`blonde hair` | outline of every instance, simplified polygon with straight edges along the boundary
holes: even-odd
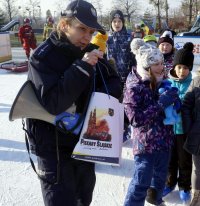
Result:
[[[69,25],[73,25],[71,24],[76,21],[76,18],[74,17],[61,17],[57,25],[56,30],[56,31],[60,40],[61,36],[62,37],[66,38],[66,36],[63,30],[63,23],[65,26],[65,24]]]
[[[155,77],[151,71],[150,67],[149,69],[150,79],[150,87],[153,91],[156,90],[157,86],[157,82]]]

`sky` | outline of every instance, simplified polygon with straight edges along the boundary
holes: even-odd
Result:
[[[8,118],[11,106],[20,88],[27,78],[27,72],[21,73],[15,73],[0,69],[0,206],[43,206],[43,204],[39,181],[31,166],[24,141],[24,133],[22,129],[22,125],[21,120],[16,120],[12,122],[9,122]],[[115,166],[96,164],[96,175],[97,179],[92,202],[90,206],[122,206],[124,201],[128,186],[131,179],[134,166],[132,151],[132,142],[130,140],[123,144],[122,153],[122,159],[119,167]],[[169,206],[183,206],[179,198],[177,187],[172,193],[165,197],[166,205]],[[24,50],[21,48],[13,48],[12,50],[13,60],[18,61],[22,61],[26,60]],[[33,155],[32,157],[36,165],[35,157]],[[151,205],[146,203],[145,206],[149,206]]]
[[[41,7],[44,7],[45,9],[46,5],[49,5],[50,10],[53,10],[55,8],[56,4],[56,2],[59,0],[41,0]],[[110,10],[111,6],[111,4],[112,0],[102,0],[103,8],[103,10]],[[168,0],[168,2],[171,8],[172,6],[173,8],[179,5],[180,5],[181,0],[175,0],[177,1],[172,0]],[[145,7],[147,7],[149,2],[149,0],[138,0],[138,3],[139,1],[141,5],[145,5]],[[144,4],[141,3],[143,2]]]
[[[57,11],[57,7],[58,3],[62,2],[66,2],[67,3],[63,3],[64,8],[66,6],[68,1],[64,0],[40,0],[41,3],[40,4],[43,17],[44,16],[46,11],[49,9],[51,10],[53,16],[55,14],[56,16],[56,12],[59,12],[60,14],[60,11]],[[112,0],[102,0],[103,7],[103,11],[110,11],[111,7]],[[172,0],[168,0],[169,6],[172,8],[174,8],[180,5],[181,0],[175,0],[177,1]],[[149,0],[138,0],[138,1],[142,7],[146,9],[149,5]],[[16,4],[18,6],[22,6],[23,8],[23,5],[27,5],[28,0],[18,0]]]

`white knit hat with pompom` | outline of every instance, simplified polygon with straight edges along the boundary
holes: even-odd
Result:
[[[137,71],[142,78],[143,80],[148,79],[150,79],[149,69],[151,65],[156,64],[164,60],[163,54],[161,53],[159,49],[147,43],[146,43],[141,39],[133,39],[130,45],[131,49],[131,50],[135,55],[137,63]]]

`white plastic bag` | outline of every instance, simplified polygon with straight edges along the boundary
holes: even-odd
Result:
[[[124,118],[124,108],[122,104],[115,98],[106,94],[97,92],[93,92],[91,97],[86,116],[80,137],[79,141],[76,146],[73,152],[72,157],[76,159],[93,162],[114,165],[120,165],[123,138]]]

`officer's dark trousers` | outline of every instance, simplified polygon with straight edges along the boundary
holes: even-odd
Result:
[[[200,190],[200,155],[196,156],[193,155],[192,157],[193,161],[192,176],[192,189],[199,190]]]
[[[189,191],[191,188],[191,181],[192,163],[192,159],[191,154],[190,154],[183,149],[184,141],[185,143],[186,136],[182,134],[175,136],[175,143],[171,151],[171,156],[169,164],[168,175],[166,185],[172,187],[174,187],[178,182],[178,186],[180,190],[184,190]]]
[[[95,184],[96,179],[95,174],[95,167],[93,163],[86,162],[77,160],[70,158],[65,158],[60,160],[60,176],[58,184],[52,184],[48,182],[55,182],[57,177],[57,161],[56,156],[38,157],[38,167],[40,175],[48,181],[40,180],[41,184],[42,193],[44,201],[45,206],[89,206],[92,200],[92,196]]]

